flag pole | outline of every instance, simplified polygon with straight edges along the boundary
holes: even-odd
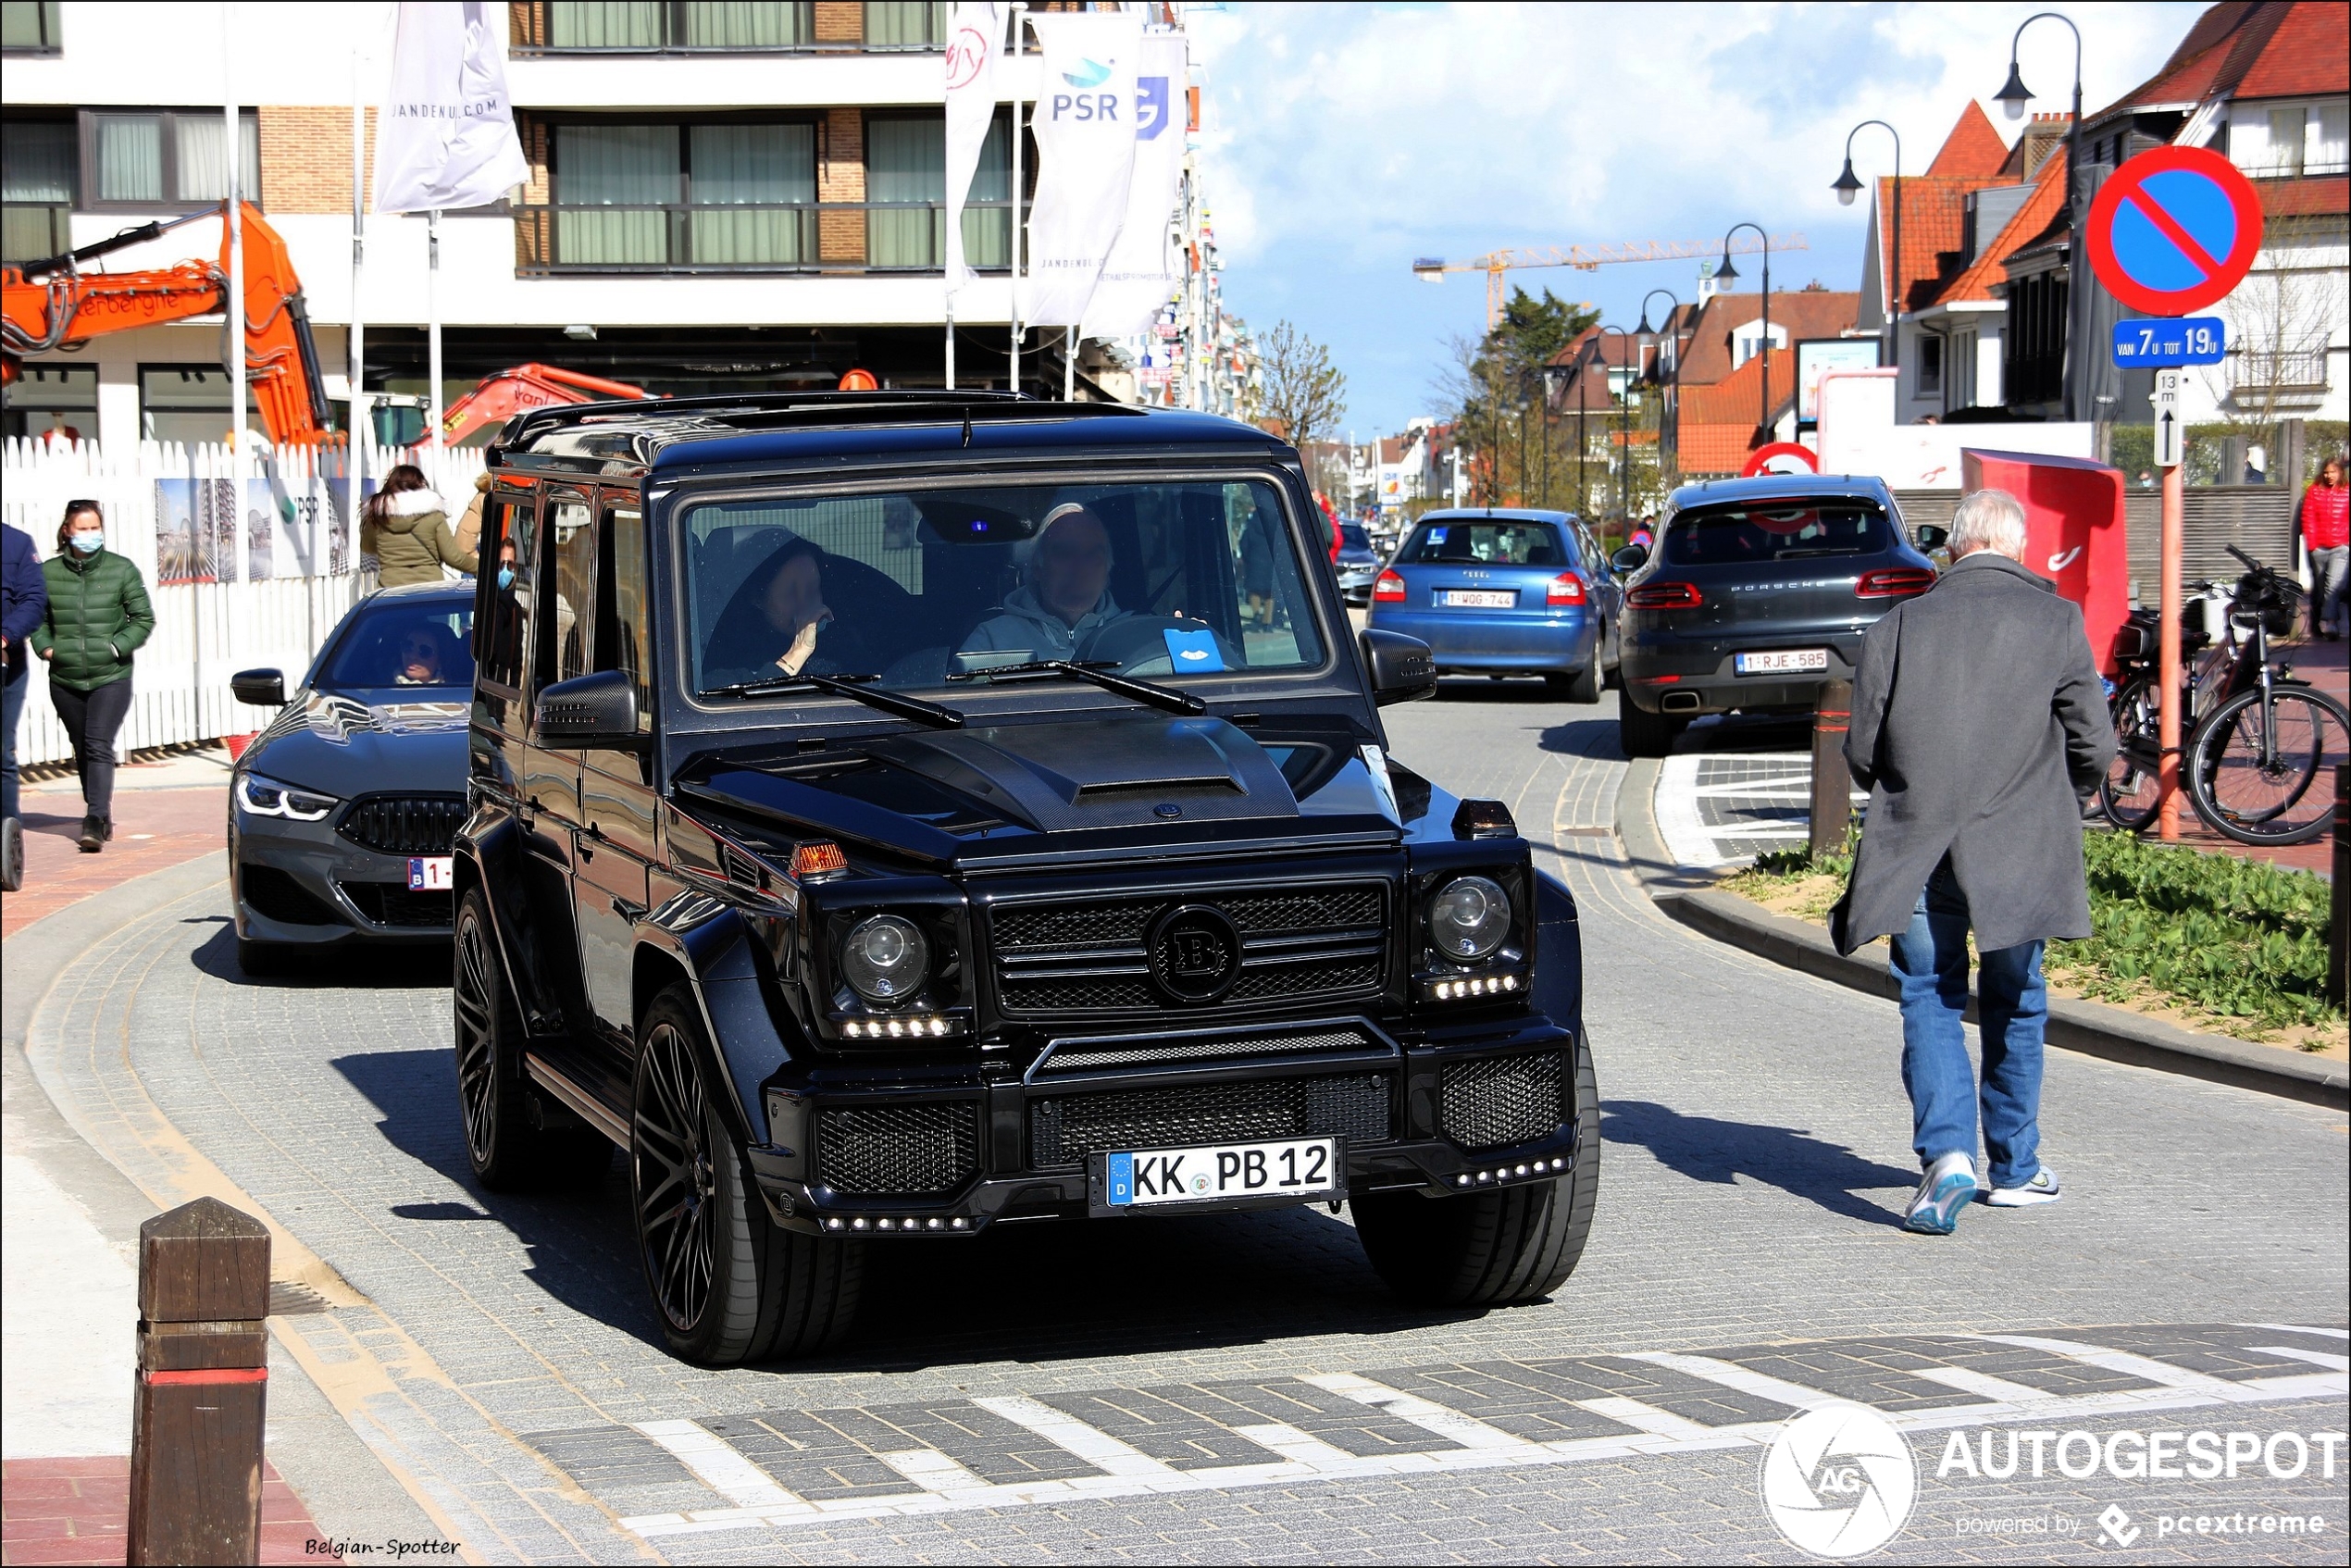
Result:
[[[430,443],[434,470],[431,479],[436,489],[442,483],[442,470],[443,452],[442,330],[438,286],[441,262],[439,224],[442,211],[437,206],[428,211],[429,266],[428,289]]]
[[[1075,365],[1077,353],[1079,329],[1074,324],[1065,329],[1064,376],[1064,402],[1073,402],[1075,398]]]
[[[365,259],[364,220],[365,207],[365,101],[362,44],[355,37],[352,59],[352,256],[351,317],[347,338],[350,411],[346,440],[346,505],[343,522],[355,530],[345,559],[355,564],[357,545],[356,529],[361,488],[364,432],[367,423],[364,391],[364,314],[361,303]]]
[[[225,212],[230,266],[228,299],[224,302],[228,341],[226,356],[231,382],[230,433],[232,479],[242,480],[247,379],[245,348],[244,268],[242,228],[241,136],[233,77],[236,47],[233,27],[234,5],[226,0],[222,6],[224,46]],[[236,515],[242,516],[243,496],[239,493]]]
[[[1011,104],[1011,187],[1010,360],[1008,390],[1017,396],[1020,390],[1020,362],[1023,333],[1021,316],[1023,157],[1023,101],[1017,72],[1023,44],[1022,32],[1026,5],[1015,0],[1011,8],[1010,51],[1014,68]]]

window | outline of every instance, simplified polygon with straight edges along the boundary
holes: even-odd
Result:
[[[2279,175],[2297,176],[2303,172],[2305,145],[2308,117],[2307,111],[2299,106],[2267,110],[2268,149],[2264,172]]]
[[[1664,551],[1667,563],[1678,566],[1732,565],[1801,556],[1871,554],[1885,551],[1889,539],[1887,516],[1874,506],[1815,505],[1796,500],[1768,508],[1734,507],[1678,514],[1665,530]]]
[[[554,126],[555,264],[565,267],[604,268],[750,268],[796,267],[815,260],[815,131],[808,122],[653,124],[576,122]]]
[[[873,116],[865,123],[868,265],[877,268],[936,268],[944,266],[944,119],[936,114]],[[967,197],[963,224],[966,265],[976,268],[1009,267],[1011,225],[1010,119],[1001,116],[991,123]],[[873,204],[910,204],[896,210]]]
[[[1917,349],[1914,393],[1920,396],[1940,393],[1943,384],[1944,340],[1940,337],[1922,332],[1916,341]]]
[[[21,379],[7,389],[4,435],[20,439],[57,432],[68,439],[92,440],[97,436],[97,373],[95,367],[36,364],[24,365]]]
[[[225,442],[230,429],[230,376],[217,364],[143,366],[140,370],[141,439],[185,443]],[[262,426],[250,379],[247,385],[248,429]]]
[[[480,542],[482,569],[479,579],[481,608],[478,617],[477,654],[483,682],[517,694],[521,687],[531,591],[534,552],[533,503],[493,496],[485,508]],[[500,576],[509,569],[514,575],[502,584]]]
[[[69,221],[78,179],[77,135],[70,120],[10,120],[0,122],[0,209],[5,211],[5,234],[0,236],[0,259],[18,263],[56,255],[71,247]]]
[[[641,511],[634,504],[617,505],[607,501],[603,516],[599,616],[594,645],[597,669],[626,671],[633,677],[640,730],[650,732],[654,706],[650,654],[652,649],[646,540]]]
[[[1559,566],[1576,564],[1565,553],[1555,529],[1548,523],[1525,521],[1489,523],[1440,519],[1424,522],[1398,554],[1397,560],[1405,564],[1446,564],[1526,566]]]
[[[719,0],[715,3],[681,0],[555,0],[546,7],[549,50],[609,51],[782,49],[802,46],[812,41],[814,6],[804,0]]]
[[[29,3],[25,0],[7,0],[0,6],[0,52],[8,55],[54,55],[61,52],[58,4],[52,0]]]
[[[549,544],[554,557],[554,599],[553,617],[541,617],[537,688],[588,673],[591,635],[594,619],[593,574],[595,541],[589,507],[583,500],[562,496],[554,500]]]
[[[864,6],[864,41],[868,47],[891,48],[937,48],[944,44],[947,6],[927,0],[867,0]]]
[[[85,111],[82,116],[83,205],[92,208],[151,208],[197,205],[221,201],[226,196],[225,129],[219,110]],[[241,191],[245,200],[260,205],[262,193],[257,118],[250,113],[240,116]]]
[[[346,623],[330,655],[322,685],[334,691],[418,688],[471,689],[475,679],[475,662],[470,648],[474,607],[423,606],[396,600],[358,613]]]

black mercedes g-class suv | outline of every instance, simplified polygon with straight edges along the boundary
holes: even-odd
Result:
[[[639,1251],[663,1333],[678,1355],[715,1365],[811,1351],[848,1328],[868,1245],[942,1243],[1019,1219],[1110,1219],[1343,1200],[1377,1272],[1408,1299],[1461,1305],[1523,1301],[1556,1288],[1579,1258],[1597,1191],[1598,1108],[1581,1021],[1577,915],[1497,802],[1457,801],[1387,758],[1378,706],[1435,689],[1426,647],[1402,636],[1351,636],[1296,451],[1259,429],[1212,417],[979,393],[826,393],[575,405],[518,415],[492,444],[476,615],[468,819],[456,839],[454,1020],[460,1104],[473,1171],[486,1186],[593,1179],[627,1151]]]

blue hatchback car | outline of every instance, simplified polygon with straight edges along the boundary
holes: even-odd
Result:
[[[1428,512],[1421,517],[1374,584],[1368,627],[1412,636],[1429,644],[1439,674],[1540,675],[1553,690],[1574,702],[1597,703],[1618,657],[1619,590],[1589,533],[1574,514],[1528,508]]]

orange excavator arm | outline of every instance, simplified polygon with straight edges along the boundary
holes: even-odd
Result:
[[[454,444],[486,425],[501,424],[516,414],[538,407],[606,400],[638,400],[650,396],[643,389],[632,385],[533,362],[502,370],[483,379],[473,391],[448,410],[443,419],[442,441]]]
[[[193,260],[165,268],[117,273],[82,273],[81,264],[156,238],[189,222],[224,216],[220,208],[143,226],[59,256],[0,270],[0,377],[12,383],[20,376],[23,358],[106,334],[223,312],[230,287],[227,224],[218,262]],[[318,442],[328,436],[324,390],[302,289],[283,239],[251,204],[242,204],[244,258],[243,348],[250,384],[267,434],[279,444]]]

